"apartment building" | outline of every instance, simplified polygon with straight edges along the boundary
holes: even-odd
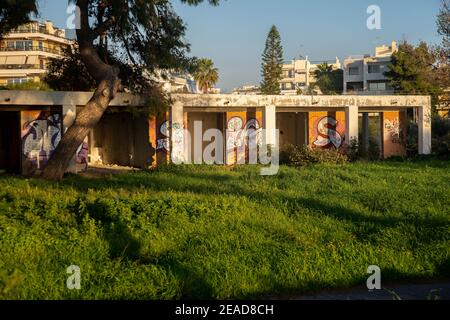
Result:
[[[14,84],[18,84],[30,81],[39,82],[42,77],[47,71],[47,66],[51,58],[57,58],[62,56],[63,48],[73,43],[73,40],[66,38],[65,30],[55,27],[52,22],[48,21],[43,22],[34,21],[19,27],[4,36],[0,42],[0,85]]]
[[[253,85],[243,85],[243,86],[233,89],[232,94],[235,95],[259,95],[261,94],[261,90],[259,86]]]
[[[344,93],[361,93],[368,92],[372,94],[388,94],[393,92],[393,89],[389,87],[387,79],[384,75],[385,72],[389,71],[388,64],[390,63],[392,54],[398,51],[397,43],[394,40],[390,46],[385,45],[375,48],[375,55],[369,55],[351,56],[344,60]]]
[[[303,90],[309,87],[316,81],[314,71],[317,70],[318,65],[323,63],[327,63],[333,67],[333,69],[341,69],[341,64],[337,56],[334,61],[311,61],[306,57],[302,59],[295,59],[288,63],[283,65],[283,77],[280,82],[281,90],[281,95],[296,95],[299,89]]]

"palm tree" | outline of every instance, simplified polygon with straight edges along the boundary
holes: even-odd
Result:
[[[331,94],[342,93],[343,89],[343,71],[339,69],[335,70],[332,65],[330,65],[327,63],[322,63],[317,66],[317,70],[314,71],[314,75],[316,82],[311,87],[317,87],[321,90],[323,94]]]
[[[208,93],[209,89],[213,87],[217,83],[219,79],[219,72],[217,68],[214,68],[214,64],[212,60],[208,59],[200,59],[197,63],[195,69],[193,73],[193,77],[202,93]]]

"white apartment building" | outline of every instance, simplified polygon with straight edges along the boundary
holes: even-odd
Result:
[[[316,81],[314,74],[314,72],[319,64],[327,63],[333,67],[333,69],[341,69],[341,64],[338,58],[333,61],[310,61],[307,57],[303,59],[294,59],[289,63],[283,65],[283,77],[280,82],[281,90],[281,95],[296,95],[299,89],[303,90],[307,88]]]
[[[253,85],[244,85],[240,87],[233,89],[232,94],[235,95],[257,95],[261,94],[261,91],[259,86]]]
[[[390,63],[392,54],[398,51],[397,43],[393,41],[390,47],[385,45],[375,48],[375,56],[365,55],[348,57],[344,62],[344,93],[361,93],[368,92],[371,94],[381,93],[379,94],[387,94],[393,92],[392,88],[389,87],[387,79],[384,75],[385,72],[389,71],[388,64]]]

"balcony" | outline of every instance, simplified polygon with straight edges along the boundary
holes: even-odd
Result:
[[[6,47],[4,47],[0,48],[0,52],[17,52],[36,51],[43,52],[52,54],[57,55],[62,55],[62,51],[60,50],[43,47],[35,46],[26,46],[22,48]]]
[[[62,33],[62,31],[56,30],[56,32],[52,33],[48,32],[45,28],[40,27],[39,29],[33,28],[22,28],[14,30],[8,32],[8,34],[19,34],[28,33],[39,34],[43,34],[55,37],[62,39],[68,40],[65,36],[61,36],[60,33]]]
[[[13,65],[11,64],[7,65],[0,65],[0,70],[21,70],[38,69],[44,69],[38,64],[15,64]]]

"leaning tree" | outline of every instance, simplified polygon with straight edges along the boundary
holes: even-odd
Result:
[[[189,50],[189,44],[184,41],[186,26],[174,10],[170,0],[69,0],[77,6],[78,20],[76,33],[79,56],[89,74],[95,82],[96,88],[91,99],[77,115],[73,125],[69,127],[56,148],[42,174],[43,178],[57,180],[62,178],[77,150],[88,134],[99,121],[116,94],[123,89],[125,77],[129,91],[144,97],[147,105],[168,103],[167,99],[152,79],[157,71],[166,70],[187,69],[192,61],[186,55]],[[8,23],[0,24],[5,32],[28,20],[30,15],[37,10],[37,0],[0,0],[0,12],[2,19],[8,18]],[[205,1],[216,6],[220,0],[180,0],[189,5],[197,5]],[[22,2],[27,4],[18,15],[16,11]]]

